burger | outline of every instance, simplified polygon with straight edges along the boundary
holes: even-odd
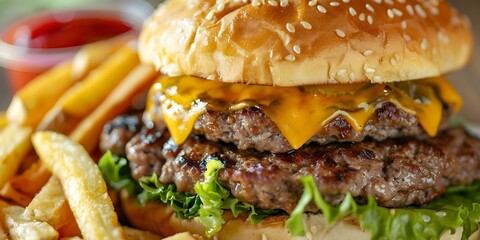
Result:
[[[409,239],[474,238],[480,219],[480,141],[459,128],[450,127],[448,120],[462,105],[461,97],[442,75],[460,68],[468,62],[472,51],[472,38],[467,21],[446,2],[440,0],[176,0],[170,0],[161,5],[146,23],[139,41],[139,52],[143,62],[154,65],[163,75],[151,88],[145,112],[121,116],[106,125],[101,140],[101,149],[106,152],[99,164],[108,184],[121,192],[121,208],[130,225],[167,236],[187,231],[198,237],[224,239],[286,239],[300,237],[311,239]]]

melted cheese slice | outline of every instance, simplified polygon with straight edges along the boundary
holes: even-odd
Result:
[[[151,115],[159,114],[157,107],[160,103],[163,119],[176,143],[180,144],[184,142],[191,132],[198,117],[207,111],[233,111],[250,107],[258,107],[275,123],[288,141],[295,149],[299,148],[311,138],[327,124],[340,115],[353,127],[355,131],[360,132],[371,117],[377,107],[386,102],[390,102],[406,112],[416,115],[420,124],[430,136],[436,136],[442,117],[443,103],[450,105],[457,111],[462,105],[460,97],[453,87],[442,77],[413,81],[383,84],[373,84],[369,83],[361,84],[325,85],[297,87],[278,87],[224,83],[191,77],[165,78],[160,78],[151,89],[147,111]]]

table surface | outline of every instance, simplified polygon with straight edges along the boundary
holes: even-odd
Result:
[[[480,47],[477,47],[474,53],[474,56],[470,65],[464,69],[450,75],[449,78],[464,98],[464,108],[461,113],[461,115],[476,122],[480,122]],[[454,5],[463,13],[470,17],[476,37],[477,46],[480,46],[480,14],[477,13],[480,8],[480,1],[457,0],[455,1],[449,1]],[[9,92],[4,71],[0,67],[0,111],[5,110],[11,98],[11,94]]]

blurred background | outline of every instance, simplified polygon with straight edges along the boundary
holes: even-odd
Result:
[[[480,15],[478,11],[480,10],[480,1],[476,0],[450,0],[450,3],[454,5],[458,10],[468,16],[471,21],[473,30],[476,36],[476,48],[471,62],[468,67],[460,71],[450,74],[448,77],[464,98],[464,108],[460,115],[471,121],[480,123]],[[48,9],[68,8],[91,3],[97,3],[101,0],[0,0],[0,30],[19,16],[23,16]],[[0,111],[4,111],[8,105],[11,97],[4,69],[0,68]],[[129,0],[133,2],[141,1],[146,2],[155,8],[162,0]],[[116,0],[110,0],[111,4],[115,4]]]

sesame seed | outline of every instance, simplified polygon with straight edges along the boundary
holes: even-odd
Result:
[[[220,12],[224,10],[225,6],[225,4],[223,3],[221,3],[217,5],[217,11]]]
[[[256,7],[261,5],[262,4],[258,1],[260,0],[252,0],[252,4],[251,2],[252,6],[255,6]]]
[[[406,20],[403,20],[401,23],[401,27],[402,29],[406,29],[407,28],[407,24]]]
[[[404,39],[408,42],[409,41],[411,41],[411,37],[407,34],[403,34]]]
[[[295,27],[290,23],[287,23],[286,26],[287,31],[288,31],[292,33],[296,32],[295,31]]]
[[[435,7],[430,7],[429,10],[432,14],[436,16],[439,15],[439,9]]]
[[[301,21],[300,23],[302,27],[308,30],[312,29],[312,25],[309,23],[305,21]]]
[[[373,17],[370,15],[368,15],[367,18],[368,23],[371,25],[373,24]]]
[[[416,4],[414,8],[415,8],[415,10],[419,16],[423,18],[427,18],[427,15],[422,7],[418,4]]]
[[[374,82],[381,82],[382,80],[383,79],[379,76],[374,76],[373,79]]]
[[[406,1],[407,0],[397,0],[398,2],[404,4]]]
[[[268,4],[272,6],[278,6],[278,3],[274,0],[268,0]]]
[[[442,43],[447,44],[449,43],[449,39],[448,36],[446,36],[443,32],[439,31],[437,34],[438,39],[442,42]]]
[[[375,3],[380,4],[382,3],[382,0],[373,0]]]
[[[330,2],[330,6],[338,6],[341,4],[338,2],[333,1],[335,2]]]
[[[355,81],[356,77],[355,79],[355,73],[351,72],[350,71],[349,77],[351,81]]]
[[[366,71],[366,73],[372,74],[370,73],[375,73],[375,69],[372,68],[368,68],[364,71]]]
[[[369,56],[373,54],[373,51],[371,50],[367,50],[362,54],[365,56]]]
[[[326,8],[321,5],[318,5],[317,8],[318,11],[322,13],[326,13],[327,12]]]
[[[387,12],[388,17],[392,19],[396,16],[395,15],[392,9],[388,9]]]
[[[301,52],[301,48],[297,45],[296,44],[293,48],[293,51],[298,54],[302,53]]]
[[[338,71],[337,74],[337,75],[342,76],[344,76],[347,72],[347,70],[346,69],[342,69]]]
[[[349,8],[349,12],[351,16],[356,16],[357,14],[356,10],[354,8],[350,7]]]
[[[206,15],[206,19],[208,20],[212,20],[214,15],[214,13],[215,12],[211,11]]]
[[[267,236],[264,234],[262,234],[262,240],[268,240]]]
[[[395,3],[391,0],[385,0],[385,4],[386,3],[390,5],[393,5]]]
[[[289,55],[285,57],[285,60],[290,61],[295,61],[296,59],[297,58],[293,55]]]
[[[428,43],[426,39],[424,37],[421,42],[421,48],[422,50],[426,50],[428,47]]]
[[[365,21],[366,17],[367,16],[363,13],[362,12],[359,16],[359,20],[361,21]]]
[[[317,0],[312,0],[308,2],[308,5],[311,6],[315,6],[317,4]]]
[[[341,0],[345,3],[349,3],[351,1],[349,0]]]
[[[438,212],[436,212],[436,216],[440,217],[444,217],[448,214],[446,212],[440,211]]]
[[[288,0],[281,0],[280,5],[281,7],[285,7],[288,6]]]
[[[391,58],[390,61],[391,64],[395,66],[396,64],[397,66],[397,60],[395,58]]]
[[[412,16],[416,15],[415,14],[413,7],[412,7],[409,3],[406,7],[407,12]]]
[[[375,10],[371,5],[367,3],[365,6],[367,10],[369,10],[371,12],[375,12]]]
[[[394,13],[396,16],[401,17],[403,16],[403,12],[400,10],[396,8],[394,8],[392,9]]]
[[[427,215],[422,215],[422,220],[427,223],[431,221],[431,217]]]
[[[342,38],[344,38],[346,36],[345,32],[341,31],[343,30],[337,29],[335,31],[338,36]]]

